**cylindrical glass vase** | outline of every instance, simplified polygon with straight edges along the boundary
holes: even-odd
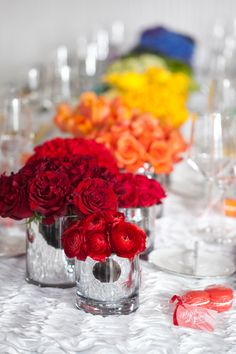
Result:
[[[30,283],[44,287],[55,287],[66,288],[75,286],[75,282],[74,259],[68,259],[64,252],[61,241],[61,237],[64,231],[71,223],[78,218],[75,216],[66,216],[57,218],[53,224],[47,225],[37,220],[33,221],[27,225],[26,268],[26,280]]]
[[[137,226],[141,228],[145,231],[146,235],[146,248],[144,252],[140,254],[140,258],[144,260],[147,260],[150,253],[154,248],[155,226],[156,213],[157,213],[155,206],[150,207],[123,208],[120,208],[119,211],[125,214],[126,220],[137,225]]]
[[[140,269],[139,258],[137,255],[132,261],[126,258],[122,258],[112,254],[105,262],[99,262],[87,257],[86,261],[75,261],[76,285],[77,289],[76,294],[76,306],[80,309],[95,315],[96,314],[104,316],[113,315],[123,315],[128,314],[136,310],[139,305]]]

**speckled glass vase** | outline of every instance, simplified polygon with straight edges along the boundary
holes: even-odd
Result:
[[[27,225],[27,235],[26,258],[26,280],[30,283],[44,287],[55,287],[66,288],[75,286],[74,260],[67,258],[64,252],[61,241],[61,236],[64,230],[69,226],[71,222],[72,222],[79,218],[75,216],[65,216],[63,217],[56,218],[54,223],[50,225],[46,225],[41,222],[35,220]]]
[[[147,261],[149,253],[154,249],[155,226],[155,220],[157,216],[157,212],[155,204],[154,206],[149,207],[123,208],[119,208],[120,212],[124,213],[125,216],[127,221],[135,224],[144,230],[146,234],[146,248],[144,252],[140,254],[140,258]]]
[[[132,261],[126,258],[122,258],[112,254],[105,262],[99,262],[87,257],[86,261],[75,261],[76,285],[76,306],[80,309],[95,315],[98,314],[103,316],[114,315],[125,315],[129,314],[137,309],[139,305],[140,270],[139,259],[137,255]]]

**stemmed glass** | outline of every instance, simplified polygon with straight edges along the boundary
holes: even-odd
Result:
[[[0,122],[0,174],[4,173],[9,174],[12,172],[17,172],[32,152],[34,135],[32,129],[32,123],[31,114],[28,107],[28,104],[14,94],[10,94],[3,102],[3,107],[1,107]],[[12,220],[8,218],[0,218],[0,257],[6,257],[19,255],[25,253],[25,228],[20,222]]]
[[[236,145],[236,117],[229,114],[216,112],[197,118],[193,118],[191,134],[191,146],[187,154],[187,160],[196,171],[204,177],[208,184],[209,194],[209,199],[207,207],[200,219],[197,219],[197,226],[191,229],[185,223],[185,229],[178,229],[176,225],[175,233],[182,232],[182,238],[186,238],[184,246],[178,241],[179,247],[171,247],[159,248],[150,254],[150,261],[155,264],[161,269],[172,273],[197,277],[204,277],[229,276],[236,271],[232,246],[229,241],[233,240],[230,228],[225,222],[223,215],[223,209],[221,213],[214,213],[213,206],[218,202],[224,200],[224,193],[228,186],[234,181],[235,177]],[[218,189],[218,193],[215,193],[215,189]]]
[[[32,153],[34,133],[32,127],[32,116],[27,102],[16,96],[15,96],[4,99],[1,115],[0,134],[0,172],[9,174],[11,171],[16,172],[24,163],[28,156]]]
[[[207,241],[220,242],[228,242],[231,231],[227,227],[223,215],[223,205],[225,190],[234,182],[235,176],[236,152],[236,117],[229,113],[223,113],[215,112],[193,120],[192,125],[191,146],[188,152],[187,161],[193,168],[204,177],[208,184],[208,205],[202,216],[198,221],[198,226],[196,231]],[[221,208],[220,214],[214,213],[213,208],[220,200]],[[217,197],[217,194],[221,194],[221,198]],[[216,193],[214,187],[218,189]]]

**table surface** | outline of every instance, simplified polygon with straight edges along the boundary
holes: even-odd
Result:
[[[63,353],[114,354],[122,353],[149,354],[211,354],[236,353],[236,305],[229,311],[218,316],[215,332],[210,333],[173,326],[171,315],[168,308],[168,301],[173,294],[178,294],[187,289],[199,289],[214,283],[227,283],[235,288],[236,282],[234,277],[223,279],[200,279],[173,275],[159,270],[149,262],[142,262],[142,284],[140,292],[140,307],[136,312],[127,316],[111,316],[105,318],[84,313],[75,307],[75,289],[63,289],[41,288],[28,284],[24,280],[25,260],[23,256],[18,258],[0,259],[0,354],[30,353],[59,354]],[[156,250],[164,245],[170,246],[176,243],[191,244],[191,238],[186,237],[186,229],[191,222],[194,210],[201,198],[197,198],[196,187],[203,188],[194,183],[195,197],[188,191],[183,198],[171,192],[165,202],[164,209],[164,216],[157,221],[155,246]]]

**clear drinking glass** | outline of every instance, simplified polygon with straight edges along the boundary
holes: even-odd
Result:
[[[0,132],[0,172],[6,172],[8,175],[11,171],[16,172],[24,164],[26,160],[32,152],[33,146],[33,142],[34,136],[32,126],[32,119],[31,112],[28,105],[26,101],[17,97],[13,97],[5,99],[2,113],[1,117]]]
[[[229,234],[225,225],[223,215],[223,208],[224,192],[233,182],[235,178],[235,171],[234,167],[236,159],[236,117],[223,113],[213,113],[193,120],[192,133],[192,144],[188,152],[188,156],[187,161],[195,170],[203,176],[208,184],[208,204],[202,216],[198,221],[197,231],[209,241],[215,241],[219,242],[228,241],[227,236]],[[213,211],[215,205],[221,200],[222,205],[221,210],[218,214]],[[218,193],[214,192],[214,187],[217,187]]]
[[[94,89],[98,83],[99,78],[98,71],[98,50],[96,41],[90,40],[87,36],[79,36],[77,43],[78,66],[79,70],[79,89],[80,93],[82,92],[94,90]]]
[[[122,54],[123,47],[125,39],[125,26],[123,22],[118,20],[117,20],[113,22],[112,23],[110,27],[109,40],[110,44],[109,57],[110,60],[114,60],[115,59]]]
[[[15,96],[12,96],[3,100],[3,105],[0,116],[0,174],[5,172],[8,176],[12,172],[17,172],[32,152],[33,146],[33,138],[31,113],[29,109],[28,104],[21,99]],[[23,224],[24,223],[7,218],[0,218],[0,257],[7,257],[21,255],[25,253],[25,229]]]
[[[72,104],[77,100],[79,92],[78,93],[79,87],[79,71],[78,66],[74,64],[72,59],[69,55],[69,49],[64,45],[57,47],[56,53],[56,57],[54,60],[53,68],[52,91],[52,102],[56,105],[60,103],[64,102]]]

